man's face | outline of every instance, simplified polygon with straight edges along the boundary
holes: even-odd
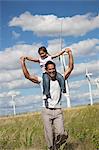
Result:
[[[53,64],[49,64],[47,67],[47,72],[53,81],[54,80],[56,79],[56,69],[54,65]]]

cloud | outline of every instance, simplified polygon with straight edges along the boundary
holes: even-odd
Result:
[[[25,12],[18,17],[14,17],[10,22],[9,20],[9,25],[10,27],[15,26],[21,27],[23,31],[31,31],[35,34],[39,35],[40,36],[59,36],[61,31],[61,23],[62,25],[62,30],[63,36],[82,36],[89,32],[98,28],[99,28],[99,15],[95,16],[93,16],[93,14],[78,15],[70,17],[66,17],[58,18],[57,16],[53,15],[33,15],[29,12]]]
[[[42,107],[41,99],[41,95],[32,95],[24,96],[20,96],[20,92],[18,91],[9,91],[8,93],[6,92],[0,93],[0,108],[3,108],[1,109],[0,110],[1,112],[0,113],[2,113],[2,109],[8,108],[7,109],[7,110],[12,109],[14,108],[10,107],[13,105],[12,94],[14,97],[13,96],[14,100],[14,101],[16,108],[17,109],[21,108],[22,109],[18,112],[22,111],[21,112],[25,109],[27,109],[28,112],[28,107],[32,106],[36,110],[38,105],[41,105]],[[2,101],[1,99],[2,97]],[[33,111],[32,109],[31,111]]]
[[[70,89],[74,89],[77,90],[82,86],[83,87],[87,84],[86,81],[87,80],[79,80],[81,81],[77,80],[79,81],[73,81],[69,83]]]
[[[42,45],[40,44],[35,44],[31,45],[25,44],[19,44],[15,45],[13,47],[7,48],[3,51],[0,52],[0,69],[6,70],[11,69],[19,69],[20,67],[20,60],[19,60],[21,56],[29,56],[38,57],[38,48]]]
[[[87,66],[88,71],[93,73],[93,76],[95,72],[96,74],[98,71],[98,69],[97,69],[99,65],[99,61],[97,60],[92,61],[94,60],[91,61],[87,63],[81,63],[73,65],[75,66],[73,71],[72,74],[74,76],[85,75],[85,72]]]
[[[20,37],[20,33],[18,33],[14,31],[12,31],[12,36],[16,39]]]
[[[0,83],[0,89],[7,90],[19,89],[23,89],[34,88],[36,87],[37,89],[38,85],[33,83],[28,80],[24,79],[19,79],[17,80],[12,78],[12,81],[7,82],[3,81],[4,82]],[[24,75],[23,76],[24,78]]]
[[[33,104],[34,103],[38,103],[41,99],[41,95],[30,95],[26,96],[24,98],[24,96],[16,99],[16,105],[19,106],[24,105],[28,105],[32,103]]]
[[[93,38],[92,39],[88,39],[80,41],[76,43],[74,43],[70,45],[66,45],[66,43],[64,39],[62,39],[62,47],[65,47],[63,48],[62,49],[64,49],[67,47],[70,47],[72,50],[74,57],[77,57],[82,56],[80,57],[92,56],[97,55],[99,52],[99,39]],[[52,39],[54,40],[49,40],[48,43],[48,48],[47,46],[48,51],[50,54],[54,54],[61,50],[61,44],[61,40],[59,39]]]
[[[0,98],[7,97],[11,97],[12,95],[16,95],[16,96],[20,95],[20,91],[16,91],[12,90],[14,91],[10,90],[12,91],[0,93]]]
[[[74,57],[79,56],[84,56],[88,55],[86,56],[91,55],[89,56],[94,55],[95,55],[99,53],[99,39],[89,39],[81,41],[80,41],[77,43],[75,43],[69,46],[72,48],[73,52],[73,54],[76,56]]]
[[[61,49],[61,44],[62,42],[62,47],[66,46],[65,45],[65,40],[63,39],[57,39],[59,38],[51,40],[48,41],[48,45],[47,49],[50,54],[52,55],[59,52]]]
[[[22,70],[22,69],[13,70],[15,69],[11,70],[5,70],[0,73],[0,83],[5,82],[12,82],[10,81],[21,79],[23,75]]]
[[[78,101],[82,99],[84,100],[84,98],[86,102],[89,98],[90,101],[90,96],[89,92],[86,92],[82,93],[84,92],[75,94],[75,91],[72,91],[71,94],[72,99],[76,99]],[[92,95],[94,100],[97,98],[99,98],[99,94],[98,90],[92,90]]]

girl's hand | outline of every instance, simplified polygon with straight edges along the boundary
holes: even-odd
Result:
[[[65,51],[67,53],[72,52],[70,48],[66,48]]]
[[[25,61],[26,58],[23,56],[21,58],[20,56],[20,61]]]

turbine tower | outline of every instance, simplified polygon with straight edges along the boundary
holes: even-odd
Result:
[[[15,97],[21,94],[20,93],[19,91],[10,91],[9,93],[8,91],[8,96],[11,96],[12,100],[11,102],[13,109],[13,114],[16,115],[16,106]]]
[[[12,99],[13,111],[14,115],[16,115],[16,110],[15,101],[15,97],[18,95],[14,94],[12,96],[11,94]]]
[[[90,104],[93,105],[92,90],[91,85],[91,79],[92,73],[88,73],[87,67],[86,70],[86,77],[88,82],[89,88],[90,100]]]
[[[69,89],[68,80],[65,80],[66,88],[66,92],[67,92],[65,96],[66,96],[67,102],[67,107],[70,108],[71,106],[70,100],[70,96]],[[60,58],[62,69],[63,75],[66,68],[66,56],[67,54],[66,53],[62,55],[61,54]],[[60,41],[61,51],[62,49],[62,20],[61,23],[61,30],[60,37]]]

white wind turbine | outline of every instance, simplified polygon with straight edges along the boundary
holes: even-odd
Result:
[[[16,106],[15,97],[21,94],[19,93],[21,92],[15,91],[11,91],[7,93],[9,94],[7,95],[11,96],[12,100],[11,103],[13,107],[13,114],[16,115]]]
[[[99,87],[99,79],[95,79],[95,82],[97,86],[98,89]]]
[[[13,111],[14,115],[16,115],[16,108],[15,97],[18,95],[14,94],[10,96],[13,98],[12,99]]]
[[[88,81],[89,88],[90,100],[90,104],[93,105],[92,90],[91,85],[91,79],[92,73],[88,73],[87,67],[86,69],[86,77]]]

